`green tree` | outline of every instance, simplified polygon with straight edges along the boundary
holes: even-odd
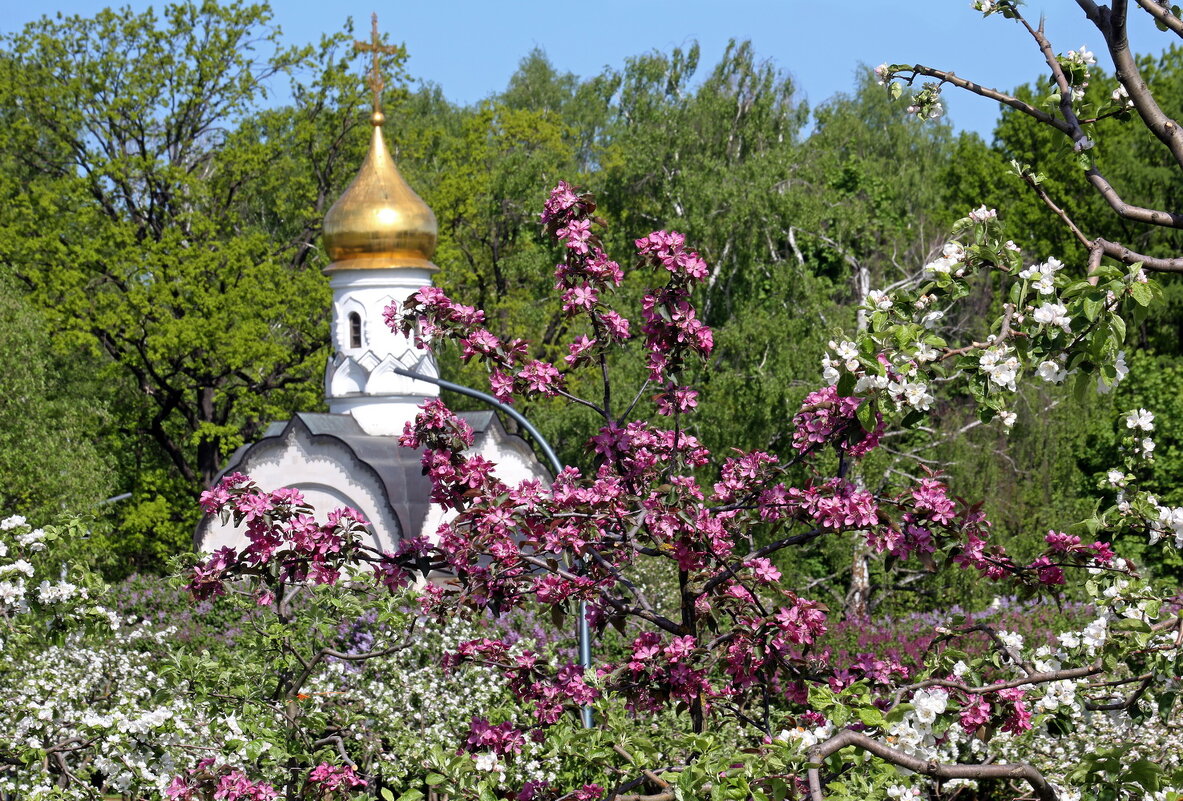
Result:
[[[265,5],[170,4],[162,13],[105,10],[92,18],[45,18],[6,38],[0,60],[0,108],[5,109],[0,142],[5,197],[13,199],[0,210],[0,261],[27,288],[31,302],[42,309],[60,351],[104,366],[129,454],[123,488],[136,491],[136,502],[124,513],[129,528],[147,536],[164,525],[173,544],[188,539],[191,494],[213,478],[227,452],[253,437],[271,419],[319,405],[329,299],[316,240],[322,215],[357,163],[362,137],[351,136],[362,100],[345,34],[324,39],[319,48],[284,48]],[[292,103],[282,108],[259,111],[290,75]]]
[[[93,372],[84,364],[72,363],[52,351],[53,332],[16,286],[7,280],[0,282],[0,365],[0,490],[0,515],[20,514],[45,521],[63,512],[84,512],[106,496],[112,486],[110,470],[111,459],[96,439],[107,423],[106,404]]]

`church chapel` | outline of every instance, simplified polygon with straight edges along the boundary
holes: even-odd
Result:
[[[229,472],[247,473],[264,491],[287,487],[298,489],[322,517],[336,507],[349,506],[361,512],[372,525],[375,547],[391,551],[403,537],[425,536],[432,540],[445,512],[429,502],[430,484],[422,472],[419,451],[399,446],[398,438],[423,402],[440,394],[438,385],[397,374],[398,368],[436,379],[439,370],[432,354],[386,326],[382,312],[393,301],[401,302],[430,283],[438,268],[432,263],[438,232],[435,214],[404,180],[385,144],[379,100],[382,84],[377,62],[380,46],[375,19],[373,42],[357,45],[375,53],[369,80],[374,96],[370,147],[356,177],[326,214],[323,224],[323,245],[331,261],[326,270],[332,291],[331,352],[324,377],[328,413],[298,413],[288,421],[272,423],[259,441],[236,450],[218,478]],[[550,475],[524,440],[506,432],[494,410],[462,413],[477,437],[468,455],[479,455],[498,465],[495,474],[508,485],[535,478],[549,485]],[[242,529],[206,517],[194,535],[197,549],[208,552],[226,545],[240,547],[248,544]]]

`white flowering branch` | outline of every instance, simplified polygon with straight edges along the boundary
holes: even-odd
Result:
[[[920,64],[916,64],[899,71],[896,75],[911,86],[917,76],[935,77],[942,83],[946,83],[1013,108],[1041,122],[1065,131],[1065,124],[1051,115],[1014,96],[1001,91],[961,77],[950,71],[942,70]]]
[[[1021,24],[1037,44],[1050,70],[1058,100],[1058,116],[1005,92],[960,77],[951,72],[923,65],[882,67],[877,71],[885,84],[895,77],[910,86],[920,74],[996,101],[1059,131],[1071,139],[1078,154],[1095,146],[1085,128],[1098,120],[1124,113],[1129,108],[1134,109],[1148,129],[1169,149],[1177,163],[1183,168],[1183,127],[1163,111],[1147,84],[1130,49],[1127,33],[1128,0],[1116,0],[1110,5],[1101,5],[1091,0],[1077,0],[1078,5],[1103,36],[1120,87],[1112,99],[1119,106],[1081,120],[1074,105],[1083,98],[1090,65],[1096,61],[1086,49],[1058,56],[1045,33],[1043,20],[1036,27],[1023,17],[1016,5],[1007,4],[1005,15]],[[1140,253],[1118,242],[1086,235],[1027,173],[1022,177],[1090,252],[1090,267],[1098,264],[1103,255],[1129,266],[1139,262],[1148,270],[1163,272],[1183,272],[1183,258],[1159,258]],[[1093,163],[1084,164],[1084,176],[1119,218],[1158,227],[1183,229],[1183,214],[1128,203]],[[1162,26],[1183,37],[1183,22],[1169,7],[1154,0],[1136,0]],[[923,116],[939,116],[930,110],[932,97],[940,92],[936,84],[916,96],[930,101],[912,106]],[[993,14],[993,3],[974,5],[980,9]]]
[[[820,774],[820,766],[826,759],[844,748],[852,746],[870,753],[889,763],[929,777],[940,779],[1020,779],[1028,782],[1039,801],[1059,801],[1055,790],[1038,769],[1026,763],[989,765],[983,764],[945,764],[912,756],[861,733],[845,729],[809,749],[810,766],[807,773],[811,801],[825,801]]]

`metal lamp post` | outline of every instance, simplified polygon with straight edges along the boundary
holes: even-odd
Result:
[[[518,423],[530,436],[542,451],[556,477],[562,470],[562,465],[550,444],[536,428],[517,410],[486,393],[441,379],[420,374],[403,368],[395,367],[392,371],[401,376],[430,383],[450,391],[479,400],[506,414]],[[587,620],[587,609],[585,601],[580,601],[577,632],[580,666],[586,670],[592,669],[592,662],[590,632]],[[593,725],[592,708],[586,705],[581,708],[581,717],[583,726],[590,729]]]

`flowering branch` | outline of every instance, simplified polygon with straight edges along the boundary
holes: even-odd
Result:
[[[872,754],[889,763],[920,774],[940,779],[984,779],[993,778],[1026,780],[1041,801],[1059,801],[1056,792],[1040,771],[1028,764],[989,765],[945,764],[914,757],[856,731],[845,729],[827,740],[812,747],[809,751],[810,764],[819,765],[832,755],[849,746],[853,746]],[[811,801],[824,801],[819,767],[810,766],[807,773]]]
[[[888,84],[894,97],[902,91],[895,78],[910,86],[919,74],[939,80],[916,93],[910,110],[925,118],[941,115],[940,87],[947,83],[986,98],[992,99],[1068,136],[1081,159],[1086,179],[1120,218],[1146,224],[1177,229],[1183,228],[1183,214],[1128,204],[1085,152],[1096,145],[1090,134],[1096,121],[1110,117],[1124,117],[1132,107],[1183,168],[1183,132],[1177,122],[1164,113],[1145,81],[1130,50],[1126,32],[1127,0],[1118,0],[1108,7],[1088,0],[1078,0],[1079,6],[1102,34],[1116,70],[1119,86],[1106,106],[1082,119],[1078,110],[1091,108],[1084,95],[1090,77],[1089,66],[1096,63],[1093,54],[1085,49],[1058,55],[1045,34],[1043,22],[1035,27],[1021,14],[1017,3],[1006,0],[975,0],[974,7],[988,16],[997,12],[1022,25],[1034,40],[1048,65],[1054,90],[1047,107],[1058,110],[1059,116],[1007,94],[961,78],[949,72],[921,65],[882,65],[876,70],[881,83]],[[1018,173],[1093,255],[1102,254],[1126,265],[1140,265],[1151,271],[1183,272],[1183,258],[1151,258],[1114,241],[1085,235],[1041,189],[1025,167],[1016,165]],[[1181,33],[1183,23],[1171,10],[1154,0],[1137,0],[1163,27]]]

